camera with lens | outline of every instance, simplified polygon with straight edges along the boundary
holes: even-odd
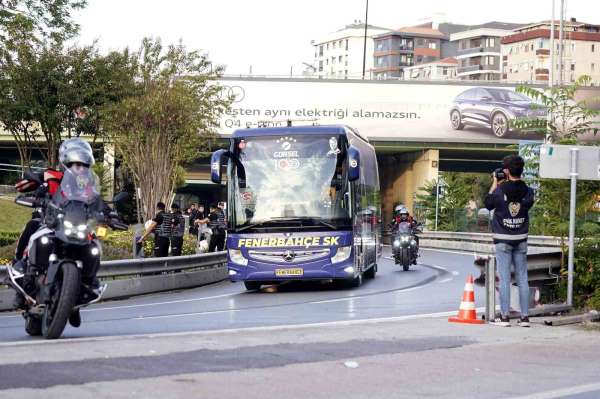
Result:
[[[506,178],[506,174],[503,169],[504,168],[498,168],[494,170],[493,175],[495,176],[498,181],[507,179]]]

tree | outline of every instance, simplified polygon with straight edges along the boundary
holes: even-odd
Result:
[[[472,173],[444,172],[440,174],[444,182],[443,192],[440,196],[438,203],[438,229],[449,231],[464,231],[467,227],[467,206],[470,201],[474,201],[476,207],[482,207],[484,198],[491,183],[490,177],[486,174]],[[436,197],[437,181],[433,180],[428,182],[423,186],[419,188],[417,196],[417,207],[423,210],[424,216],[431,224],[435,219],[436,207]]]
[[[131,171],[136,185],[141,192],[142,213],[145,220],[153,216],[154,206],[158,201],[169,203],[182,167],[187,162],[197,157],[199,151],[207,147],[208,139],[212,138],[220,117],[227,109],[231,101],[221,97],[221,88],[215,80],[222,72],[222,67],[214,67],[207,57],[196,51],[187,51],[181,43],[164,48],[160,41],[145,38],[137,55],[136,76],[139,94],[125,99],[106,110],[107,120],[106,128],[109,132],[124,166]]]
[[[13,136],[19,150],[22,164],[27,166],[31,149],[36,146],[45,158],[49,166],[57,166],[57,150],[64,137],[87,135],[94,141],[102,134],[102,108],[109,104],[134,93],[133,73],[134,69],[131,56],[127,51],[120,53],[113,52],[105,56],[100,56],[95,44],[80,48],[76,47],[64,48],[61,44],[51,43],[34,44],[30,43],[23,43],[11,53],[5,53],[0,68],[0,121]]]
[[[600,129],[600,123],[596,118],[600,115],[600,111],[591,107],[594,102],[598,102],[598,98],[590,98],[582,100],[576,100],[577,92],[590,83],[592,77],[585,75],[578,78],[572,85],[548,87],[542,91],[538,89],[526,86],[520,86],[515,89],[540,103],[540,107],[546,108],[549,115],[548,119],[528,118],[517,119],[511,122],[516,128],[543,134],[552,142],[557,143],[564,140],[576,140],[582,135],[592,133],[596,135]]]
[[[50,40],[59,43],[74,36],[80,28],[71,18],[71,11],[84,8],[87,2],[86,0],[1,0],[0,5],[0,48],[5,51],[10,50],[15,43]]]
[[[599,130],[600,110],[594,109],[593,104],[598,102],[598,98],[588,98],[584,100],[578,100],[578,91],[591,80],[588,76],[582,76],[572,85],[556,87],[542,91],[525,86],[518,87],[517,90],[535,99],[548,109],[549,120],[523,120],[514,122],[516,127],[545,134],[550,142],[558,144],[599,145],[595,137]],[[600,226],[597,216],[590,221],[587,216],[594,205],[600,192],[600,182],[578,180],[577,187],[575,273],[577,277],[574,286],[574,298],[577,304],[587,303],[594,307],[600,306],[600,258],[597,253],[600,242]],[[539,179],[535,202],[530,220],[530,233],[548,235],[562,237],[565,243],[569,230],[569,216],[570,184],[569,180],[547,179]],[[526,167],[532,170],[539,170],[539,155],[529,157]],[[568,252],[567,246],[563,244],[563,260]],[[566,297],[566,287],[561,286]],[[562,273],[566,276],[566,271],[563,267]]]

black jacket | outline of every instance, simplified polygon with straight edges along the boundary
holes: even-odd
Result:
[[[533,206],[534,198],[534,194],[532,189],[526,185],[522,180],[517,181],[510,181],[500,184],[493,193],[487,195],[485,201],[486,208],[491,211],[494,210],[492,222],[492,228],[494,243],[506,243],[515,245],[527,240],[529,225],[529,209]]]

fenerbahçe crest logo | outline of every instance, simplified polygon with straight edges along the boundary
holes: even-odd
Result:
[[[512,217],[516,217],[518,214],[520,210],[521,206],[521,204],[517,202],[510,202],[508,206],[509,210],[510,213]]]

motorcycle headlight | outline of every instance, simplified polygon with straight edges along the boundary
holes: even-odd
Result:
[[[414,240],[413,239],[410,243],[411,246],[416,246],[416,241]]]
[[[402,242],[408,242],[410,239],[410,237],[408,236],[402,236],[401,239]]]
[[[72,222],[68,221],[69,220],[65,220],[64,219],[63,224],[66,230],[67,229],[72,229],[73,227],[73,226]]]
[[[245,266],[248,264],[248,259],[245,258],[242,253],[241,250],[237,249],[228,249],[228,252],[230,260],[234,263]]]
[[[341,247],[338,247],[337,250],[336,254],[330,259],[333,264],[342,262],[347,260],[350,256],[352,247],[350,246],[345,246]]]
[[[396,247],[400,246],[400,242],[397,238],[395,241],[394,239],[393,246]]]

